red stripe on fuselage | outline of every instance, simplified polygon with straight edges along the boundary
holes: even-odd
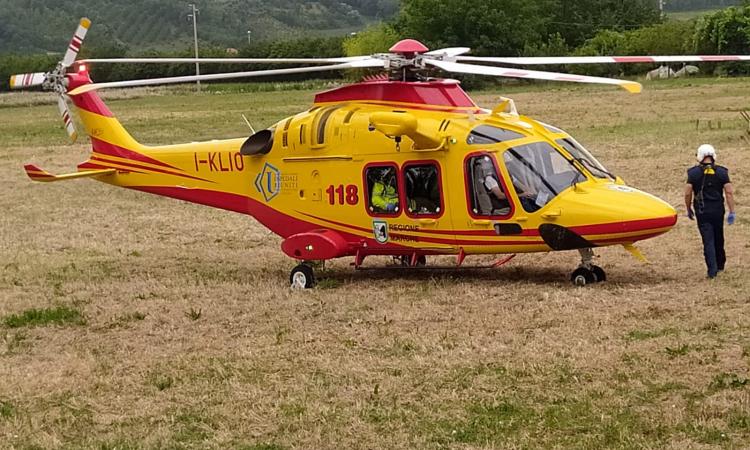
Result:
[[[610,223],[604,224],[578,226],[568,228],[572,231],[581,236],[590,235],[614,234],[621,233],[626,233],[651,230],[655,229],[671,227],[675,225],[677,220],[677,215],[659,218]]]
[[[129,188],[141,191],[219,208],[252,216],[267,228],[276,234],[284,238],[297,234],[322,229],[320,225],[310,223],[280,212],[249,197],[230,193],[209,190],[172,187],[136,186]],[[359,250],[361,254],[371,255],[378,254],[407,254],[416,250],[394,243],[381,244],[377,243],[374,238],[368,238],[341,231],[334,230],[346,239],[351,247],[349,256],[353,255]]]
[[[183,169],[168,164],[132,150],[127,149],[123,147],[100,140],[93,137],[91,139],[93,149],[98,153],[136,161],[156,165],[167,168],[183,171]]]
[[[421,236],[409,235],[401,233],[391,233],[392,236],[406,237],[413,238],[419,242],[434,243],[452,245],[543,245],[547,245],[542,241],[510,241],[506,240],[502,241],[474,240],[463,240],[440,238],[429,236]],[[363,232],[372,232],[372,230],[366,228],[335,221],[311,215],[303,212],[297,211],[299,213],[307,216],[311,218],[353,230]],[[431,234],[447,234],[445,235],[456,234],[449,230],[419,230],[414,233]],[[499,237],[494,231],[488,236]]]
[[[90,160],[98,161],[110,164],[114,164],[124,166],[128,168],[135,168],[160,173],[192,179],[206,182],[215,183],[214,181],[209,180],[185,174],[178,173],[162,169],[153,168],[137,164],[126,162],[105,159],[96,156],[92,156]]]

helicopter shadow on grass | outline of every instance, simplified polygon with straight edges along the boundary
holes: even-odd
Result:
[[[333,268],[318,272],[319,288],[334,289],[346,286],[352,287],[361,283],[411,281],[423,282],[432,281],[438,284],[454,282],[473,284],[501,284],[560,285],[574,287],[569,281],[570,270],[557,267],[518,266],[494,268],[472,267],[404,267],[396,265],[369,267],[358,269]],[[674,281],[673,277],[666,276],[650,268],[632,270],[632,276],[614,271],[607,282],[594,284],[602,288],[652,286],[665,281]]]

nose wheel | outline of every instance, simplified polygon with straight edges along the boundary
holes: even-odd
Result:
[[[606,273],[602,268],[592,263],[594,255],[593,249],[589,248],[581,249],[579,251],[581,255],[581,265],[571,274],[570,279],[573,284],[581,287],[590,284],[606,281]]]

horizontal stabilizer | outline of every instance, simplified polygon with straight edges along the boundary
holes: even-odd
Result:
[[[27,174],[33,181],[46,182],[50,182],[67,180],[79,178],[91,177],[114,174],[117,170],[115,169],[90,170],[59,175],[54,175],[34,165],[29,164],[24,166],[24,168]]]

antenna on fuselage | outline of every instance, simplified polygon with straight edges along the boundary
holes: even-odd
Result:
[[[252,126],[249,121],[244,114],[241,114],[242,117],[247,125],[251,131],[252,134],[255,134],[256,132]]]

